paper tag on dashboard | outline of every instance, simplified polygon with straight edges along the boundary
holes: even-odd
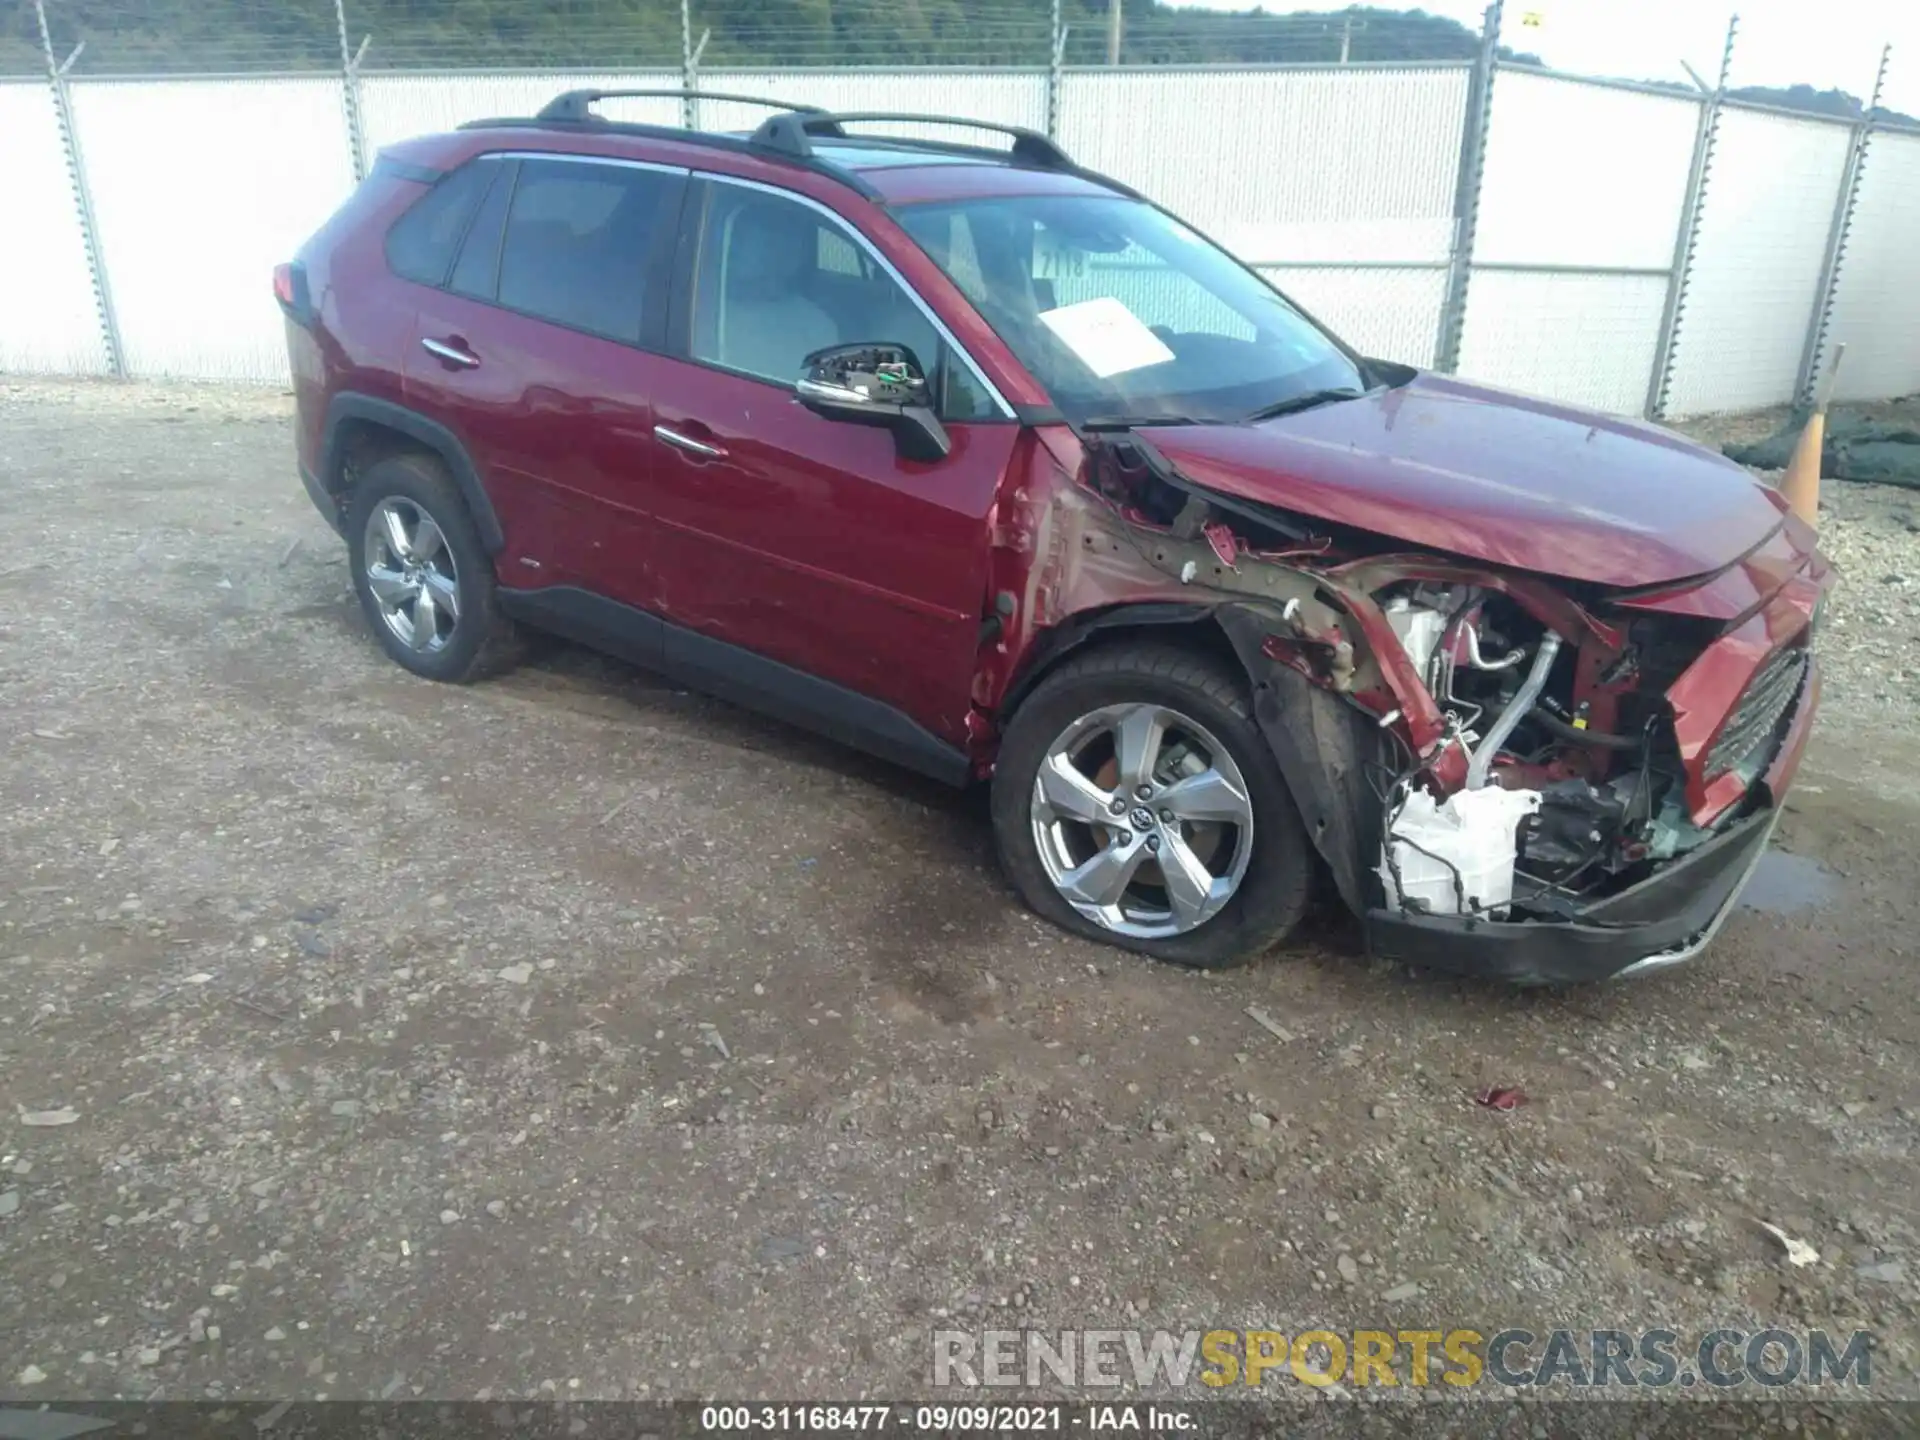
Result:
[[[1103,296],[1040,313],[1039,319],[1099,378],[1103,378],[1175,359],[1173,352],[1118,299]]]

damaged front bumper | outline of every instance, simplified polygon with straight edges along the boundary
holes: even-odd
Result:
[[[1752,815],[1632,887],[1587,906],[1568,920],[1515,922],[1370,910],[1365,919],[1368,949],[1375,958],[1517,983],[1552,985],[1583,983],[1644,973],[1687,961],[1704,950],[1735,906],[1746,881],[1765,852],[1780,811],[1771,807]]]
[[[1646,974],[1691,960],[1705,950],[1733,910],[1749,877],[1765,854],[1780,813],[1780,800],[1793,781],[1810,736],[1821,688],[1818,661],[1809,664],[1779,748],[1751,794],[1752,811],[1720,833],[1631,887],[1581,907],[1564,920],[1491,921],[1476,917],[1417,914],[1370,908],[1364,919],[1369,953],[1377,958],[1526,985],[1576,984]]]

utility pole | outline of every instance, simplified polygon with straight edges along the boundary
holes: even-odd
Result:
[[[1341,40],[1339,63],[1344,66],[1350,63],[1351,44],[1353,25],[1353,18],[1350,10],[1344,17]]]
[[[1123,15],[1122,0],[1108,0],[1107,59],[1108,66],[1118,66],[1121,58],[1124,20]]]

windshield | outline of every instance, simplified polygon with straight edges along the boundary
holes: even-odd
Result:
[[[1116,196],[1024,196],[983,198],[900,206],[895,217],[970,299],[1068,418],[1078,423],[1104,419],[1145,424],[1157,420],[1233,421],[1315,392],[1363,392],[1368,384],[1354,361],[1264,282],[1196,233],[1145,202]]]

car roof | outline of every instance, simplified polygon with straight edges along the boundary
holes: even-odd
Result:
[[[1021,127],[963,117],[875,112],[832,112],[755,97],[677,91],[565,91],[534,116],[476,120],[460,126],[461,133],[515,130],[536,149],[686,164],[775,180],[779,171],[801,170],[850,188],[870,200],[889,205],[990,196],[1033,194],[1134,194],[1128,187],[1077,165],[1048,137]],[[684,98],[699,98],[764,106],[775,112],[752,133],[706,131],[611,121],[595,113],[592,106],[605,99],[633,97]],[[1007,149],[943,140],[845,130],[848,123],[983,130],[1011,138]],[[470,153],[486,147],[461,146]]]

